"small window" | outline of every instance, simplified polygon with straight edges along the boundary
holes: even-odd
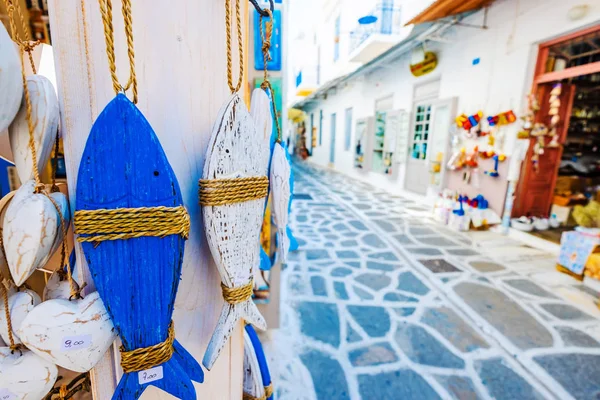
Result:
[[[430,127],[431,105],[427,104],[428,105],[421,105],[417,106],[415,115],[412,151],[411,156],[414,159],[424,160],[427,159],[427,151]]]
[[[351,146],[352,126],[352,119],[353,109],[348,107],[345,111],[345,142],[344,147],[346,151],[349,151]]]

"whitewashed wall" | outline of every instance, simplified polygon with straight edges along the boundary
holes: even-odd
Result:
[[[587,2],[590,12],[582,19],[573,22],[567,18],[568,9],[583,2],[575,0],[499,0],[488,10],[488,30],[454,26],[443,35],[453,42],[448,44],[428,42],[427,49],[436,51],[439,61],[438,68],[430,74],[416,79],[409,72],[410,53],[389,64],[349,83],[334,94],[328,94],[327,99],[312,103],[307,110],[308,116],[313,111],[317,128],[319,111],[323,108],[324,116],[322,145],[316,148],[310,161],[322,165],[329,165],[330,116],[334,111],[338,114],[335,169],[347,174],[367,179],[374,184],[399,192],[404,186],[404,171],[400,169],[400,176],[394,180],[380,174],[372,173],[365,174],[353,168],[354,136],[354,124],[357,118],[374,115],[376,100],[393,93],[395,109],[412,110],[414,86],[437,79],[441,81],[439,99],[458,97],[458,113],[472,114],[480,109],[492,115],[512,108],[519,115],[522,111],[525,96],[530,90],[537,53],[537,45],[550,39],[600,23],[600,2]],[[344,150],[344,110],[348,107],[354,107],[353,120],[352,145],[349,151]],[[516,123],[506,128],[505,152],[510,155],[520,124]],[[483,12],[478,12],[463,22],[480,25],[483,20]],[[480,58],[478,65],[472,65],[475,58]]]

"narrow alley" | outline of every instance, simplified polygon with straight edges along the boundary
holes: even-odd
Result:
[[[555,257],[492,232],[458,233],[431,221],[429,209],[404,198],[391,195],[337,173],[303,163],[296,166],[292,226],[300,244],[300,250],[292,254],[282,276],[281,329],[270,332],[265,344],[279,399],[597,399],[600,392],[600,313],[592,301],[598,296],[570,277],[554,271]]]

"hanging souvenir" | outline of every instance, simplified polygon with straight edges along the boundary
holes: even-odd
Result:
[[[560,121],[560,117],[559,112],[561,104],[560,96],[562,92],[562,87],[561,83],[556,83],[550,93],[549,104],[549,111],[548,113],[550,117],[549,132],[551,139],[550,143],[548,145],[549,148],[556,148],[560,146],[559,141],[559,135],[557,129]]]
[[[21,72],[19,54],[15,48],[14,44],[3,24],[0,24],[0,132],[6,130],[16,116],[20,106],[23,94],[23,88],[21,78]]]
[[[58,376],[58,370],[55,365],[42,359],[32,352],[27,350],[22,350],[14,351],[7,347],[0,347],[0,397],[4,399],[36,400],[42,399],[52,388]]]
[[[34,169],[42,172],[49,159],[58,127],[59,111],[58,100],[52,83],[46,77],[39,75],[27,76],[28,95],[30,106],[26,105],[25,98],[19,111],[9,128],[9,140],[15,164],[21,183],[35,178]],[[37,162],[35,167],[32,160],[32,155],[29,133],[29,122],[33,125],[34,135],[33,145],[35,149]]]
[[[21,340],[17,330],[30,312],[38,305],[41,303],[41,299],[34,291],[27,289],[17,292],[8,297],[8,307],[6,305],[3,298],[0,305],[3,310],[8,308],[9,313],[4,313],[0,312],[0,335],[5,343],[21,344]],[[10,321],[7,320],[8,315],[10,315]]]
[[[269,137],[263,127],[271,123],[268,95],[261,89],[255,89],[252,95],[253,115],[249,113],[238,92],[243,82],[243,41],[241,29],[241,19],[240,0],[235,0],[240,60],[240,70],[237,85],[233,84],[231,60],[231,31],[227,28],[228,82],[232,95],[222,107],[215,123],[207,150],[203,176],[199,183],[199,199],[203,209],[205,232],[210,249],[221,277],[221,287],[225,303],[203,359],[203,365],[210,370],[240,319],[253,324],[260,329],[266,329],[266,322],[251,299],[253,290],[253,274],[260,262],[259,239],[265,201],[268,191]],[[226,0],[226,27],[231,27],[230,0]]]
[[[273,386],[265,355],[260,341],[255,331],[251,325],[246,325],[244,331],[244,379],[243,381],[244,399],[255,399],[272,400],[273,396]]]
[[[137,399],[150,384],[182,399],[196,399],[196,394],[191,380],[203,382],[203,373],[198,363],[175,339],[175,327],[172,320],[175,298],[180,279],[184,250],[184,243],[188,236],[190,224],[176,177],[152,128],[137,107],[137,81],[135,73],[132,25],[130,0],[123,0],[122,7],[129,57],[130,77],[125,88],[119,83],[116,72],[112,25],[112,6],[110,0],[101,0],[100,7],[105,31],[106,47],[115,96],[98,116],[89,135],[78,172],[76,212],[74,217],[76,240],[80,242],[97,289],[122,343],[120,349],[123,374],[112,399]],[[130,88],[133,94],[133,103],[124,95]]]

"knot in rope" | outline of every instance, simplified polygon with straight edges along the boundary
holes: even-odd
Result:
[[[125,373],[141,371],[149,369],[166,362],[171,359],[174,352],[173,344],[175,339],[174,326],[172,320],[169,326],[168,335],[166,340],[155,345],[143,348],[139,348],[131,351],[126,351],[124,346],[120,346],[121,358],[121,365]]]
[[[251,279],[246,285],[239,287],[230,288],[221,282],[222,293],[224,300],[229,304],[233,305],[237,304],[242,303],[250,299],[253,293],[254,281]]]

